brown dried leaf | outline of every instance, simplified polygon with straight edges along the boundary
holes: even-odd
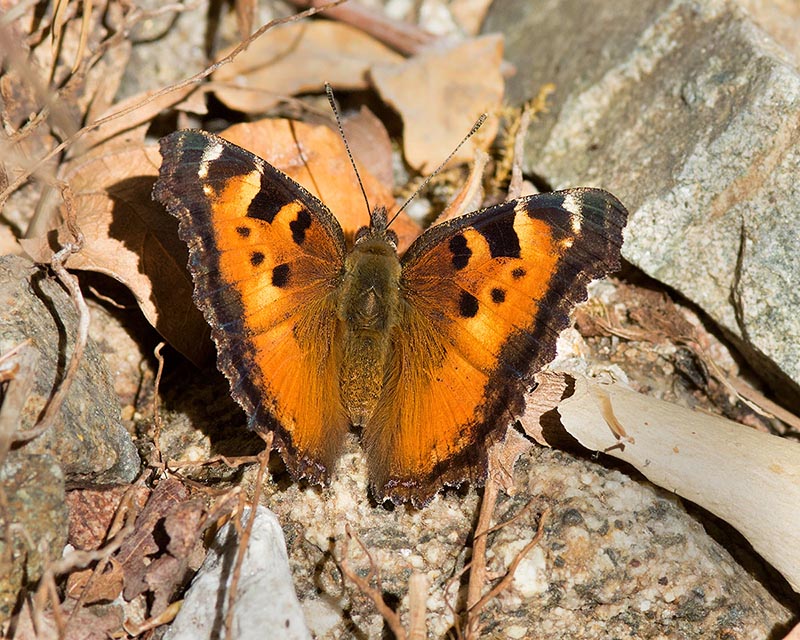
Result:
[[[547,419],[551,413],[555,413],[559,403],[569,390],[571,384],[567,376],[561,372],[542,371],[535,375],[536,388],[526,395],[526,404],[524,413],[518,419],[526,435],[542,445],[547,447],[554,446],[553,437],[544,433],[547,427]]]
[[[362,106],[359,112],[343,118],[343,129],[354,156],[359,159],[360,163],[368,167],[373,176],[390,191],[393,187],[394,179],[391,139],[381,120],[366,106]]]
[[[491,4],[491,0],[453,0],[449,7],[456,21],[462,28],[464,32],[473,36],[478,34],[488,9]]]
[[[149,568],[148,557],[159,552],[160,548],[155,536],[156,529],[160,521],[188,499],[189,493],[182,483],[173,479],[168,479],[159,483],[154,489],[149,500],[135,521],[135,533],[124,541],[117,555],[117,559],[123,568],[125,579],[124,597],[129,601],[149,588],[145,578]]]
[[[225,138],[247,149],[263,158],[298,182],[325,203],[336,216],[349,239],[360,227],[369,224],[369,214],[342,142],[338,134],[327,127],[282,119],[266,119],[255,122],[235,125],[220,133]],[[390,212],[396,209],[396,203],[389,189],[382,184],[356,159],[359,173],[371,206],[385,206]],[[419,226],[403,212],[392,225],[399,238],[399,248],[402,252],[419,233]]]
[[[503,441],[495,443],[489,448],[489,474],[494,482],[508,495],[513,495],[515,491],[513,472],[513,468],[519,457],[528,451],[533,445],[529,440],[513,428],[509,428]]]
[[[122,606],[115,605],[107,606],[81,607],[70,618],[66,630],[60,631],[59,624],[63,624],[64,617],[70,613],[70,601],[64,603],[57,622],[51,607],[37,613],[37,625],[35,629],[31,613],[30,600],[24,598],[21,610],[16,619],[16,626],[13,638],[17,640],[105,640],[111,638],[125,637],[120,634],[125,615]]]
[[[158,615],[166,610],[177,588],[188,577],[190,556],[196,545],[202,542],[201,527],[204,523],[204,506],[202,500],[194,499],[179,504],[164,518],[164,529],[169,538],[165,553],[152,561],[148,566],[144,578],[154,596],[151,615]]]
[[[99,115],[97,119],[106,118],[141,103],[139,107],[119,117],[114,118],[84,135],[70,150],[71,157],[79,157],[78,163],[83,163],[87,160],[82,156],[90,149],[104,155],[119,149],[142,146],[145,141],[145,135],[154,117],[162,111],[180,104],[190,96],[203,94],[196,85],[188,85],[152,99],[150,98],[157,90],[148,91],[125,99]]]
[[[85,236],[84,249],[70,257],[67,266],[72,269],[95,271],[108,275],[124,284],[131,290],[147,320],[179,351],[194,363],[201,364],[211,355],[208,324],[192,302],[192,283],[186,270],[187,252],[185,244],[178,240],[177,222],[149,197],[161,160],[156,147],[140,147],[94,158],[76,167],[66,178],[74,192],[78,226]],[[53,252],[72,237],[63,225],[43,236],[20,241],[24,249],[37,261],[48,262]]]
[[[68,597],[76,600],[81,598],[83,602],[88,604],[113,601],[122,593],[124,573],[121,565],[112,557],[101,574],[95,575],[94,569],[89,569],[73,572],[68,576],[66,593]]]
[[[445,49],[428,50],[400,65],[374,67],[371,73],[372,81],[384,100],[394,107],[402,117],[404,125],[404,153],[409,164],[424,173],[432,171],[443,161],[469,131],[482,112],[491,112],[500,106],[504,92],[504,82],[501,72],[503,49],[503,37],[493,34],[456,44]],[[498,119],[490,117],[479,132],[482,138],[492,140],[497,133]],[[473,155],[474,140],[463,146],[454,159],[467,162]]]
[[[211,77],[217,87],[216,95],[228,107],[249,113],[262,113],[280,102],[283,96],[321,90],[325,81],[341,89],[362,89],[367,87],[366,73],[374,64],[391,65],[402,63],[401,56],[359,30],[341,23],[328,21],[301,21],[272,29],[268,35],[257,40],[231,63],[223,67]]]
[[[433,224],[438,224],[476,210],[482,206],[484,200],[483,177],[484,171],[489,160],[489,155],[482,150],[476,148],[474,161],[468,178],[447,206],[437,218]]]

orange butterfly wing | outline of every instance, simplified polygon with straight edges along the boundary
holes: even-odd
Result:
[[[258,157],[214,135],[196,131],[180,131],[161,141],[163,162],[153,195],[179,220],[179,235],[189,246],[189,267],[195,283],[194,299],[211,326],[218,353],[218,366],[230,381],[232,395],[247,413],[251,428],[275,431],[276,442],[293,476],[323,480],[338,453],[349,425],[339,399],[336,301],[344,267],[345,243],[341,227],[325,206],[294,181]]]
[[[383,393],[375,413],[363,431],[371,477],[377,496],[424,505],[443,485],[482,479],[486,469],[486,450],[524,406],[523,392],[531,382],[531,375],[553,359],[559,332],[568,326],[571,307],[586,299],[588,282],[618,268],[620,250],[627,212],[615,197],[599,189],[574,189],[566,191],[537,195],[469,214],[429,229],[409,249],[402,261],[401,293],[404,301],[399,325],[393,336],[393,353]]]

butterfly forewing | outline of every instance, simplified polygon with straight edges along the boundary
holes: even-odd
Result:
[[[481,478],[485,470],[487,445],[522,407],[523,390],[531,375],[554,358],[557,335],[568,325],[571,307],[586,299],[587,282],[617,268],[627,212],[615,197],[598,189],[575,189],[525,198],[470,214],[430,229],[411,246],[404,257],[401,285],[405,311],[393,338],[393,359],[378,409],[364,432],[372,480],[379,495],[423,504],[444,484]]]
[[[344,264],[345,245],[341,227],[327,208],[298,184],[256,156],[209,133],[182,130],[161,141],[163,164],[153,193],[179,221],[179,234],[189,247],[189,267],[195,282],[195,301],[206,316],[218,349],[218,365],[230,382],[233,397],[243,406],[254,429],[273,429],[292,475],[321,479],[335,457],[348,426],[338,395],[336,352],[336,301]]]

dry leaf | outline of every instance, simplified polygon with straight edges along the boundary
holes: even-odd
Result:
[[[449,6],[454,18],[466,33],[474,36],[479,33],[488,9],[491,4],[491,0],[453,0]]]
[[[342,123],[346,138],[354,155],[362,165],[368,167],[371,174],[390,191],[393,187],[394,176],[391,139],[381,120],[370,111],[366,106],[362,106],[359,112],[351,115],[345,116]]]
[[[71,600],[64,603],[59,615],[55,616],[52,609],[48,607],[43,611],[37,611],[35,629],[32,617],[30,599],[22,599],[22,606],[15,623],[14,640],[106,640],[119,637],[125,615],[122,606],[80,607],[70,617],[66,629],[62,629],[65,617],[70,614]]]
[[[249,150],[263,158],[298,182],[325,203],[336,216],[349,239],[360,227],[369,224],[369,213],[340,136],[327,127],[282,119],[265,119],[257,122],[234,125],[221,133],[222,137]],[[358,170],[371,207],[385,206],[390,212],[397,207],[391,191],[384,186],[357,160]],[[391,226],[398,234],[400,251],[404,250],[419,233],[419,227],[404,213]]]
[[[87,569],[73,572],[68,576],[66,594],[71,598],[76,600],[80,598],[85,603],[89,604],[101,602],[110,602],[116,599],[122,592],[124,575],[121,565],[112,557],[101,574],[95,575],[95,569]]]
[[[515,489],[513,470],[516,463],[520,456],[529,451],[533,443],[513,428],[509,428],[503,441],[494,443],[490,448],[488,453],[489,457],[488,469],[492,480],[508,495],[514,495]]]
[[[118,149],[143,146],[145,139],[145,135],[154,117],[164,110],[177,105],[193,95],[202,96],[203,92],[199,90],[197,85],[188,85],[155,98],[151,98],[157,91],[153,90],[132,96],[116,104],[100,115],[97,119],[106,118],[141,103],[139,107],[124,115],[114,118],[84,135],[70,150],[72,157],[83,156],[88,150],[96,147],[95,151],[104,155]],[[78,162],[85,162],[86,158],[80,157]]]
[[[559,404],[563,427],[584,446],[593,451],[601,451],[632,464],[652,482],[696,503],[731,524],[745,536],[759,554],[776,568],[796,591],[800,592],[800,555],[792,551],[800,547],[800,443],[763,433],[719,417],[701,413],[639,394],[618,384],[601,384],[576,377],[574,395]]]
[[[217,87],[216,95],[228,107],[249,113],[262,113],[279,103],[284,97],[306,92],[321,90],[325,81],[340,89],[362,89],[367,87],[366,73],[374,64],[393,65],[403,61],[401,56],[359,30],[341,23],[329,21],[301,21],[274,28],[263,37],[257,40],[231,63],[223,67],[211,77]]]
[[[518,420],[526,435],[543,446],[554,446],[550,438],[546,437],[544,432],[547,425],[546,417],[554,411],[571,386],[566,375],[560,372],[542,371],[535,375],[536,387],[526,395],[526,405],[523,413]]]
[[[154,489],[147,503],[136,519],[134,533],[123,542],[116,557],[123,569],[125,578],[125,599],[130,600],[148,589],[146,578],[153,556],[159,552],[161,535],[160,522],[184,502],[188,500],[188,491],[179,480],[168,479],[159,483]]]
[[[483,187],[483,176],[485,168],[489,160],[489,156],[483,150],[476,148],[474,160],[467,179],[456,194],[435,221],[434,224],[439,224],[479,209],[483,205],[485,193]]]
[[[374,67],[371,73],[372,81],[384,100],[396,109],[404,122],[404,151],[407,162],[425,174],[434,170],[456,147],[482,113],[492,111],[500,106],[504,92],[504,82],[501,72],[503,49],[503,37],[493,34],[460,43],[445,49],[428,50],[400,65]],[[497,118],[490,117],[481,129],[480,136],[491,141],[497,133]],[[464,145],[455,158],[459,161],[468,161],[474,154],[473,141]]]
[[[147,320],[179,351],[195,364],[203,364],[212,353],[208,325],[191,300],[192,284],[185,267],[187,260],[186,246],[178,238],[176,221],[159,205],[153,202],[150,195],[160,162],[160,157],[155,147],[141,147],[94,158],[76,168],[66,178],[74,192],[78,226],[86,238],[82,251],[70,257],[67,266],[72,269],[95,271],[108,275],[124,284],[131,290]],[[71,238],[66,226],[43,236],[19,241],[27,253],[40,262],[48,262],[53,252]]]

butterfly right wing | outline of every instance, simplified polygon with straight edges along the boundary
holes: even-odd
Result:
[[[344,266],[345,243],[341,228],[329,210],[304,188],[255,155],[212,134],[196,131],[179,131],[161,140],[162,167],[153,194],[179,221],[179,236],[189,247],[189,266],[195,285],[194,300],[210,324],[218,352],[218,366],[230,382],[232,395],[247,413],[251,428],[275,432],[275,442],[294,478],[305,477],[317,483],[326,477],[339,451],[349,425],[339,398],[336,300]]]

